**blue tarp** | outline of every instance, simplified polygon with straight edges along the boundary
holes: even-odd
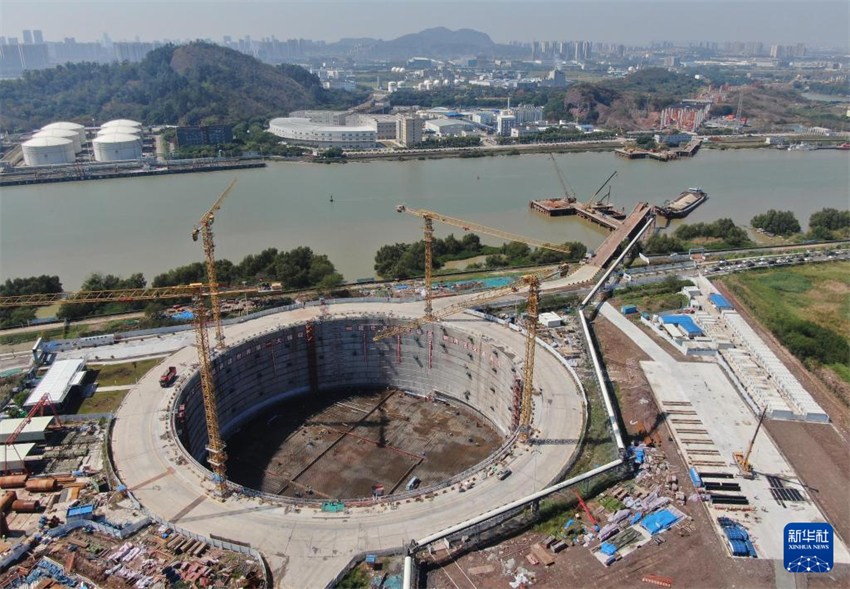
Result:
[[[696,469],[692,467],[689,472],[690,476],[695,488],[699,489],[703,487],[702,480]]]
[[[637,464],[641,464],[644,462],[645,456],[645,450],[642,448],[636,450],[635,457],[635,461]]]
[[[677,325],[686,331],[690,335],[701,335],[703,332],[696,324],[691,316],[687,315],[667,315],[662,317],[663,323]]]
[[[639,512],[632,516],[629,520],[630,524],[635,524],[641,520],[642,516],[643,515]]]
[[[605,542],[600,545],[600,551],[607,555],[613,555],[617,551],[616,547],[612,544]]]
[[[190,320],[194,319],[194,314],[190,311],[183,311],[173,315],[171,319],[180,320]]]
[[[641,526],[653,535],[662,532],[670,527],[678,521],[678,517],[669,511],[665,509],[646,516],[641,523]]]
[[[712,293],[708,297],[711,303],[719,310],[734,310],[734,307],[729,303],[727,299],[720,294],[716,293]]]

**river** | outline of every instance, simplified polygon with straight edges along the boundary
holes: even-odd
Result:
[[[191,229],[236,174],[239,182],[217,216],[215,227],[217,256],[237,262],[245,255],[270,247],[287,250],[304,244],[328,256],[348,281],[373,276],[373,253],[383,244],[421,239],[421,220],[394,212],[397,204],[404,203],[554,242],[581,241],[594,249],[607,234],[575,218],[548,219],[527,209],[528,200],[562,195],[560,185],[548,155],[533,155],[395,162],[381,161],[335,165],[273,163],[264,169],[0,188],[0,278],[58,273],[66,289],[77,289],[92,270],[126,275],[141,271],[148,279],[169,268],[203,259],[201,247],[190,239]],[[837,151],[793,152],[770,150],[702,150],[694,159],[665,163],[643,160],[627,161],[605,151],[556,155],[564,175],[580,197],[588,198],[614,169],[619,172],[612,182],[612,202],[629,210],[640,200],[658,204],[691,186],[701,187],[711,195],[686,221],[708,221],[727,216],[742,224],[769,208],[793,210],[804,225],[811,213],[824,207],[848,208],[849,153]],[[438,227],[438,235],[463,233],[460,229]]]

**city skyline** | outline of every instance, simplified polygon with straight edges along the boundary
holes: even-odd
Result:
[[[81,41],[99,41],[106,32],[113,40],[211,39],[218,42],[225,36],[261,38],[303,38],[333,42],[341,38],[364,37],[390,39],[431,27],[468,28],[487,33],[496,42],[577,39],[647,45],[653,41],[669,41],[686,45],[688,41],[791,43],[805,43],[813,47],[848,47],[850,8],[845,2],[819,2],[800,5],[781,2],[734,3],[702,1],[676,3],[664,2],[539,3],[485,2],[463,2],[451,5],[453,10],[421,10],[411,19],[410,5],[445,7],[443,2],[420,2],[393,4],[372,2],[322,2],[307,4],[300,2],[271,2],[246,4],[226,2],[214,3],[215,10],[206,13],[201,27],[193,17],[203,2],[186,1],[167,4],[169,19],[160,21],[151,17],[153,3],[130,2],[4,2],[0,8],[0,36],[22,40],[22,30],[41,30],[46,41],[60,41],[69,36]],[[533,26],[517,27],[513,16],[520,7]],[[617,12],[616,23],[605,16]],[[640,21],[640,29],[628,25]],[[99,18],[90,18],[95,10]]]

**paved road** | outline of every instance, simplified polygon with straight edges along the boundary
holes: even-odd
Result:
[[[448,492],[422,502],[403,503],[395,509],[385,507],[355,508],[344,514],[324,514],[314,509],[293,510],[245,498],[230,498],[223,504],[202,494],[199,474],[178,460],[178,449],[167,435],[167,418],[174,391],[163,392],[158,383],[158,371],[149,372],[127,396],[118,412],[111,442],[119,475],[146,508],[199,534],[213,534],[250,543],[265,554],[275,572],[277,586],[297,588],[324,587],[353,556],[365,550],[399,547],[426,534],[433,533],[543,488],[551,483],[576,449],[571,440],[579,439],[583,416],[581,397],[574,382],[558,360],[543,349],[537,351],[535,384],[544,394],[535,398],[535,428],[552,443],[517,450],[509,463],[514,474],[502,482],[493,477],[479,481],[468,493]],[[268,328],[318,317],[320,309],[310,307],[225,328],[230,342]],[[450,321],[453,326],[501,341],[521,356],[525,339],[519,334],[499,325],[462,315]],[[395,316],[420,316],[423,305],[419,302],[402,304],[342,304],[329,307],[331,314],[391,313]],[[188,345],[166,360],[180,371],[191,370],[197,360],[195,349]]]

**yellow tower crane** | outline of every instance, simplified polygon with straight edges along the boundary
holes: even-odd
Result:
[[[211,354],[208,339],[207,309],[204,299],[218,294],[218,289],[207,288],[201,283],[170,287],[158,287],[103,291],[89,291],[65,293],[35,294],[0,297],[0,308],[27,306],[48,306],[59,303],[66,304],[79,304],[178,299],[191,298],[193,302],[194,328],[196,336],[203,402],[207,426],[208,439],[207,450],[208,462],[213,473],[213,481],[217,494],[222,498],[227,495],[225,445],[221,438],[214,382],[211,365]],[[227,295],[236,295],[261,292],[257,286],[226,290]]]
[[[200,234],[204,251],[212,312],[216,333],[216,346],[221,349],[225,348],[225,338],[221,320],[221,312],[218,291],[219,286],[217,280],[215,266],[213,233],[212,228],[216,213],[220,208],[235,186],[238,179],[234,178],[226,190],[222,193],[214,204],[193,229],[192,234],[192,240],[197,242]]]
[[[553,244],[548,242],[511,233],[476,223],[440,214],[432,211],[410,208],[404,205],[398,205],[395,210],[400,213],[407,213],[422,218],[424,223],[425,263],[425,289],[426,293],[425,312],[425,318],[433,318],[432,292],[433,236],[433,222],[436,221],[461,228],[465,231],[484,234],[507,240],[520,242],[530,245],[567,254],[571,252],[570,248],[566,246]]]
[[[527,309],[525,321],[526,335],[522,387],[519,416],[519,430],[522,441],[527,441],[531,434],[531,426],[534,364],[538,318],[540,286],[542,281],[563,274],[563,266],[554,272],[544,272],[526,275],[510,285],[493,289],[467,297],[460,302],[442,308],[430,314],[396,327],[383,329],[374,336],[373,340],[378,341],[407,333],[428,323],[438,321],[469,308],[490,302],[512,294],[518,294],[527,288]]]

